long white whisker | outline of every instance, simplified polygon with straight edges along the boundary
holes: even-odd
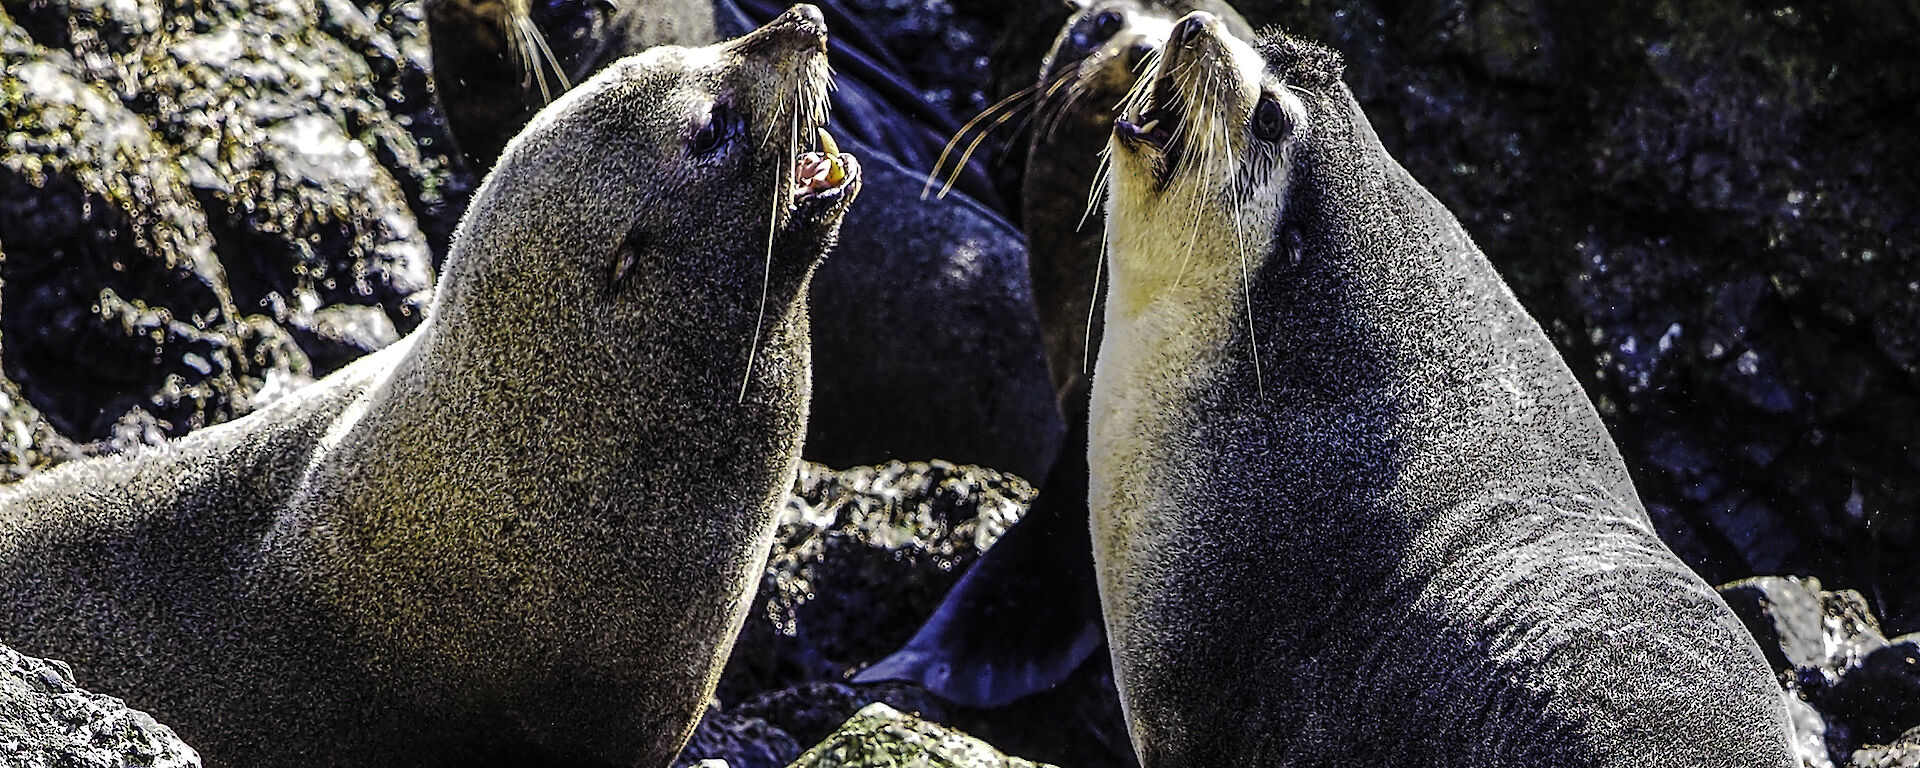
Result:
[[[1100,196],[1106,189],[1111,171],[1111,145],[1102,148],[1098,155],[1098,160],[1089,190],[1087,202],[1083,210],[1083,214],[1075,228],[1076,232],[1082,231],[1089,220]]]
[[[553,52],[538,29],[533,23],[530,17],[523,17],[523,21],[527,24],[532,41],[536,44],[550,66],[557,81],[561,86],[562,91],[569,90],[572,86],[557,57]]]
[[[1102,227],[1101,255],[1096,261],[1096,265],[1086,322],[1083,331],[1083,357],[1082,374],[1091,374],[1091,343],[1092,327],[1101,294],[1101,280],[1105,261],[1109,258],[1110,240],[1110,227]]]
[[[1238,204],[1242,196],[1241,187],[1243,180],[1236,175],[1232,187],[1232,200],[1237,204],[1228,206],[1233,216],[1233,229],[1238,247],[1238,253],[1242,269],[1243,289],[1248,325],[1249,344],[1256,375],[1257,395],[1264,400],[1264,379],[1259,356],[1250,286],[1250,274],[1246,253],[1247,249]]]
[[[765,261],[763,265],[762,290],[746,367],[737,403],[743,403],[749,384],[766,310],[770,278],[771,254],[778,227],[778,218],[784,195],[791,193],[785,187],[784,169],[776,162],[773,206],[770,215],[770,222]],[[790,110],[790,140],[788,156],[792,157],[797,155],[799,110]]]

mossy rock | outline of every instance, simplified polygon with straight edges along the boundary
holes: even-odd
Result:
[[[881,703],[874,703],[863,708],[824,741],[806,752],[787,768],[889,768],[896,766],[919,768],[1039,768],[1045,765],[1009,756],[962,732],[908,715]]]

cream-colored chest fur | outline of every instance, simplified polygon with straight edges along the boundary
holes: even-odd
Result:
[[[1180,501],[1170,495],[1177,486],[1180,446],[1190,440],[1186,406],[1197,392],[1219,380],[1222,368],[1252,353],[1249,349],[1233,349],[1235,319],[1244,315],[1241,244],[1224,221],[1207,221],[1204,214],[1163,221],[1150,215],[1109,218],[1111,277],[1104,338],[1093,379],[1089,433],[1090,500],[1098,559],[1107,553],[1152,545],[1138,538],[1166,528],[1150,522],[1157,517],[1179,514]],[[1249,249],[1266,247],[1263,242],[1246,244]]]

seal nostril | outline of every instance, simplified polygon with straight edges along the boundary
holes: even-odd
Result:
[[[1198,40],[1209,24],[1215,20],[1214,15],[1204,12],[1195,12],[1188,15],[1180,21],[1173,32],[1173,38],[1176,43],[1183,46],[1188,46]]]
[[[792,7],[789,12],[819,31],[824,32],[826,28],[825,17],[819,8],[810,4],[799,4]]]

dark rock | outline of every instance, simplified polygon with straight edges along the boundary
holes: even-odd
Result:
[[[1817,579],[1761,577],[1721,586],[1720,591],[1751,631],[1781,679],[1793,705],[1797,731],[1804,742],[1818,736],[1832,765],[1847,765],[1848,756],[1864,746],[1894,742],[1903,732],[1920,726],[1920,636],[1911,635],[1887,640],[1859,593],[1848,590],[1825,592]]]
[[[1850,764],[1851,768],[1920,768],[1920,727],[1908,731],[1891,744],[1864,748],[1853,753]]]
[[[417,324],[431,285],[437,247],[443,249],[473,181],[447,154],[446,128],[431,104],[417,7],[323,0],[256,6],[240,1],[191,4],[0,0],[1,115],[9,128],[0,151],[0,215],[4,228],[4,372],[53,427],[69,438],[91,441],[175,435],[248,412],[286,385],[337,367]]]
[[[729,713],[766,719],[807,744],[821,737],[865,704],[878,701],[978,734],[1000,747],[1037,759],[1083,768],[1132,766],[1133,757],[1104,652],[1058,687],[1001,709],[967,709],[943,702],[917,686],[897,683],[863,686],[845,684],[852,673],[895,649],[910,636],[962,569],[1022,514],[1034,491],[1017,478],[980,468],[943,463],[896,463],[837,472],[805,464],[782,518],[765,580],[723,676],[718,696],[733,705]]]
[[[715,759],[725,760],[728,768],[782,768],[801,755],[801,746],[793,737],[762,719],[722,711],[718,706],[711,706],[697,726],[687,745],[673,763],[673,768],[690,768],[703,761]]]
[[[1823,710],[1830,719],[1841,720],[1849,724],[1851,735],[1858,744],[1881,744],[1896,741],[1902,732],[1920,727],[1920,633],[1897,638],[1870,653],[1841,677],[1824,698]]]
[[[1019,517],[1033,490],[1017,477],[948,463],[894,463],[836,473],[818,465],[804,464],[791,499],[782,512],[766,576],[718,691],[725,702],[801,683],[842,680],[855,665],[877,659],[903,642],[956,578],[958,571]]]
[[[31,658],[0,645],[0,764],[13,768],[200,768],[201,758],[168,727],[142,712],[128,708],[121,699],[87,692],[77,686],[71,669],[63,662]]]

